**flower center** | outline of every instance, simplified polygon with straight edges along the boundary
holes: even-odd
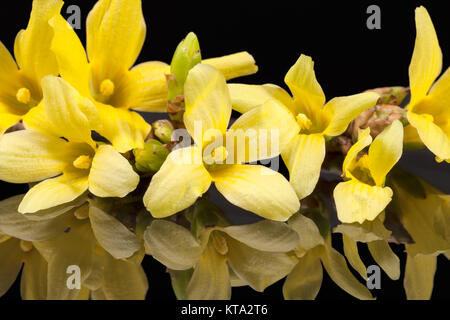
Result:
[[[296,117],[297,122],[300,127],[301,131],[305,130],[309,130],[311,128],[312,124],[311,120],[304,114],[303,113],[299,113]]]
[[[80,169],[89,169],[91,166],[92,160],[90,156],[86,155],[82,155],[75,159],[73,163],[74,167]]]
[[[108,97],[114,94],[115,88],[114,82],[109,79],[104,79],[106,80],[103,80],[100,86],[100,91],[102,95]]]
[[[25,88],[21,88],[17,91],[16,96],[16,98],[20,103],[27,104],[31,101],[31,94],[29,89]]]

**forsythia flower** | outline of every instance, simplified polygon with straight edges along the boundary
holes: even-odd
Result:
[[[188,300],[219,299],[223,300],[230,299],[231,295],[232,280],[231,275],[232,271],[241,280],[242,284],[249,285],[257,291],[262,292],[265,288],[279,280],[292,270],[296,259],[285,253],[294,249],[298,242],[298,235],[284,223],[266,220],[251,225],[206,228],[196,239],[187,229],[172,222],[161,220],[155,220],[147,229],[144,236],[145,242],[152,256],[171,270],[185,270],[195,268],[187,287],[184,298]]]
[[[370,128],[359,131],[358,142],[354,144],[348,153],[344,161],[343,170],[345,178],[350,181],[338,183],[334,191],[334,197],[339,220],[344,223],[350,223],[357,222],[362,223],[367,220],[372,221],[382,212],[392,199],[393,192],[391,188],[384,186],[387,175],[400,158],[402,154],[403,140],[403,126],[400,121],[396,120],[372,141],[370,134]],[[358,157],[360,152],[371,144],[368,153]]]
[[[379,98],[378,94],[370,92],[344,97],[334,98],[325,105],[325,96],[315,76],[314,69],[314,63],[310,57],[301,55],[295,65],[290,69],[285,78],[286,82],[295,98],[291,98],[282,88],[272,85],[257,86],[253,85],[229,84],[233,107],[238,111],[243,113],[263,103],[269,99],[276,99],[287,108],[290,112],[284,120],[283,125],[291,129],[289,133],[281,135],[281,154],[290,172],[290,181],[300,200],[312,193],[319,179],[321,167],[325,157],[325,138],[341,135],[347,128],[350,122],[363,111],[374,106]]]
[[[101,126],[96,107],[87,99],[82,97],[69,85],[63,79],[52,76],[46,76],[42,81],[44,96],[44,108],[48,121],[40,125],[46,128],[46,132],[42,131],[24,130],[14,132],[4,135],[0,141],[0,178],[5,181],[16,183],[26,183],[44,180],[30,189],[19,206],[19,211],[23,213],[33,213],[72,201],[88,190],[98,197],[123,197],[136,188],[139,178],[128,161],[110,145],[103,144],[99,146],[91,139],[91,131]]]
[[[299,209],[299,201],[287,180],[279,173],[259,165],[246,165],[241,163],[258,160],[258,156],[249,158],[247,145],[241,146],[229,145],[232,139],[243,137],[238,133],[251,129],[258,133],[260,122],[271,122],[270,117],[278,115],[264,112],[259,113],[259,119],[255,119],[252,114],[244,115],[235,122],[227,132],[232,109],[226,81],[222,73],[209,65],[199,64],[189,72],[184,88],[186,108],[184,115],[184,123],[188,131],[194,139],[196,145],[178,149],[171,152],[159,171],[154,175],[143,200],[147,208],[154,217],[161,218],[172,215],[191,206],[200,196],[208,190],[212,181],[226,199],[235,205],[269,219],[285,221]],[[215,139],[225,137],[225,145],[216,145]],[[262,143],[270,143],[269,138]],[[272,149],[266,145],[268,151]]]
[[[409,122],[413,128],[407,127],[405,133],[408,140],[418,133],[421,139],[428,149],[436,155],[436,160],[440,162],[445,161],[450,162],[450,110],[449,106],[450,102],[450,70],[449,68],[433,86],[433,84],[441,72],[442,68],[442,54],[434,27],[430,17],[427,11],[424,7],[416,8],[416,19],[417,35],[414,52],[409,71],[411,94],[411,101],[407,108],[408,111],[407,116]]]
[[[52,0],[34,0],[30,19],[26,29],[19,32],[16,38],[14,49],[17,64],[4,45],[0,41],[0,84],[1,88],[0,95],[0,137],[10,127],[22,119],[23,116],[28,113],[30,109],[38,105],[42,99],[41,79],[47,75],[58,75],[58,67],[56,59],[54,55],[50,49],[53,31],[48,23],[51,18],[58,14],[62,5],[62,1]]]

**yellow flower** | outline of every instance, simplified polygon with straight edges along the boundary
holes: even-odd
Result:
[[[87,21],[87,38],[86,53],[82,44],[71,26],[59,15],[50,20],[50,24],[55,32],[51,47],[57,58],[60,75],[82,95],[94,101],[99,111],[103,125],[99,133],[110,141],[117,150],[123,153],[132,149],[144,147],[144,142],[151,128],[137,113],[127,110],[132,109],[141,111],[166,112],[167,98],[166,74],[170,74],[170,66],[163,62],[152,61],[133,66],[142,48],[146,34],[146,26],[142,11],[141,0],[99,0],[89,14]],[[228,56],[204,61],[218,67],[230,78],[251,74],[257,71],[253,57],[245,52]],[[26,122],[27,127],[40,128],[39,123],[30,116]]]
[[[145,205],[154,217],[161,218],[172,215],[191,206],[195,200],[208,190],[212,182],[227,200],[235,205],[269,219],[285,221],[299,209],[299,202],[293,190],[286,179],[279,173],[260,165],[246,165],[241,163],[256,161],[261,153],[249,155],[249,147],[256,146],[260,149],[272,150],[270,138],[258,145],[259,129],[269,127],[280,117],[275,113],[268,112],[270,106],[263,106],[254,112],[242,116],[227,131],[232,109],[225,78],[221,72],[209,65],[199,64],[190,71],[185,84],[185,96],[186,110],[184,116],[184,123],[188,131],[194,139],[196,145],[178,149],[171,152],[159,171],[154,175],[144,198]],[[242,134],[251,129],[256,133],[245,145],[235,147],[234,143],[228,143],[236,139],[243,138]],[[226,138],[225,144],[216,145],[216,141]],[[271,157],[265,152],[266,159]]]
[[[215,299],[220,300],[231,299],[231,287],[238,282],[242,285],[248,285],[258,292],[262,292],[265,288],[286,276],[293,268],[296,259],[285,253],[292,250],[298,244],[298,235],[284,223],[265,220],[254,224],[240,226],[216,227],[204,229],[197,239],[185,228],[172,222],[163,220],[155,220],[147,229],[144,236],[145,242],[152,256],[171,270],[185,270],[194,269],[183,298],[189,300],[198,300]]]
[[[374,106],[380,96],[375,93],[364,93],[346,97],[335,98],[325,104],[326,99],[322,89],[316,79],[314,71],[314,63],[310,57],[301,55],[295,65],[290,69],[285,78],[285,82],[289,86],[294,98],[281,88],[270,84],[261,86],[236,84],[229,85],[233,108],[242,113],[246,112],[270,99],[275,99],[289,111],[281,125],[292,128],[288,134],[281,135],[282,156],[290,172],[290,181],[300,199],[305,198],[313,192],[319,178],[321,168],[325,155],[325,137],[332,137],[340,135],[346,130],[350,122],[363,111]]]
[[[416,9],[416,22],[417,34],[414,52],[409,70],[409,74],[411,91],[411,101],[407,108],[408,111],[407,116],[409,122],[413,128],[407,127],[405,141],[412,141],[417,134],[430,151],[434,153],[438,162],[445,161],[450,162],[450,109],[448,106],[450,103],[450,68],[446,71],[436,83],[434,83],[441,72],[442,68],[442,54],[434,27],[430,17],[427,11],[423,6]]]
[[[384,186],[387,175],[400,158],[402,154],[403,142],[403,126],[400,121],[396,120],[372,141],[370,134],[370,128],[359,131],[358,142],[354,144],[348,153],[344,161],[343,168],[344,176],[349,181],[339,183],[334,190],[334,197],[339,220],[344,223],[349,223],[358,222],[361,224],[367,220],[372,221],[382,212],[392,199],[393,193],[391,188]],[[371,144],[369,152],[360,156],[360,152]]]
[[[4,135],[0,142],[0,178],[5,181],[15,183],[28,183],[42,181],[31,188],[26,195],[18,208],[21,213],[33,213],[72,201],[88,190],[99,197],[123,197],[136,188],[139,178],[128,161],[111,146],[105,144],[98,146],[91,138],[92,130],[101,127],[98,111],[89,99],[81,97],[76,91],[62,79],[52,76],[47,76],[42,81],[44,97],[43,105],[47,121],[40,124],[46,131],[21,130]]]
[[[0,41],[0,137],[10,127],[22,119],[23,116],[28,113],[30,109],[38,105],[42,98],[41,79],[47,75],[58,75],[58,67],[56,59],[50,48],[52,39],[53,31],[48,23],[51,18],[58,14],[63,4],[62,0],[34,0],[31,15],[27,28],[19,32],[16,38],[14,48],[17,64],[4,45]]]

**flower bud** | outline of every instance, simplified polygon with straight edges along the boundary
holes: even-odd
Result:
[[[136,163],[135,165],[137,170],[143,172],[156,172],[159,170],[169,153],[169,151],[163,146],[161,142],[153,139],[149,139],[145,144],[144,149],[137,149],[133,150],[134,155]]]
[[[174,126],[172,124],[169,120],[159,120],[155,122],[154,122],[152,126],[155,137],[163,143],[166,144],[171,142],[171,136],[174,130]]]

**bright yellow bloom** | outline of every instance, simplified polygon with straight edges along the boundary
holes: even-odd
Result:
[[[407,128],[405,132],[407,141],[414,140],[413,136],[418,134],[423,142],[431,152],[435,153],[437,162],[445,161],[450,162],[450,68],[446,71],[436,83],[434,83],[441,72],[442,68],[442,53],[434,27],[430,17],[427,11],[423,6],[416,9],[416,22],[417,34],[414,52],[409,70],[411,93],[411,101],[407,108],[408,111],[407,116],[409,122],[416,130]]]
[[[58,67],[56,59],[51,49],[51,45],[53,30],[48,24],[50,19],[58,14],[63,4],[62,0],[34,0],[31,15],[27,28],[19,32],[16,38],[14,50],[17,64],[4,45],[0,41],[0,137],[10,127],[17,123],[32,108],[38,105],[42,99],[41,79],[47,75],[58,75]]]
[[[62,79],[52,76],[46,76],[42,82],[44,99],[43,106],[47,121],[40,124],[46,131],[21,130],[4,135],[0,142],[0,178],[5,181],[15,183],[28,183],[44,180],[30,189],[19,206],[19,212],[24,213],[33,213],[72,201],[88,190],[99,197],[123,197],[135,189],[139,181],[139,177],[133,170],[129,162],[111,146],[105,144],[98,146],[91,138],[92,131],[101,128],[100,116],[95,106],[89,99],[81,97],[76,91]]]
[[[363,111],[374,106],[380,96],[375,93],[364,93],[346,97],[335,98],[325,104],[326,99],[322,89],[316,79],[314,71],[314,63],[310,57],[301,55],[295,65],[290,69],[285,78],[285,82],[289,86],[294,98],[290,97],[288,93],[281,88],[273,85],[265,85],[261,86],[236,84],[229,85],[233,108],[242,113],[262,104],[269,99],[275,99],[290,111],[282,123],[283,126],[290,128],[289,133],[280,135],[282,148],[281,153],[290,173],[290,181],[300,199],[305,198],[313,192],[320,175],[321,166],[325,157],[325,137],[332,137],[340,135],[346,130],[350,122]]]
[[[53,18],[50,22],[55,34],[52,43],[52,49],[56,56],[61,76],[84,96],[95,102],[100,114],[103,125],[99,133],[108,139],[118,151],[123,153],[136,148],[143,148],[145,139],[152,128],[137,113],[128,111],[128,109],[156,112],[166,112],[167,90],[165,74],[170,74],[170,66],[163,62],[152,61],[133,66],[142,48],[146,34],[146,26],[142,11],[141,0],[99,0],[89,14],[87,21],[87,55],[82,44],[71,26],[59,15]],[[246,52],[204,61],[220,68],[230,78],[255,73],[257,69],[254,59]],[[27,119],[27,127],[39,128],[39,123],[33,119]]]
[[[344,176],[349,181],[339,183],[334,190],[334,197],[339,220],[344,223],[352,223],[357,222],[362,223],[367,220],[372,221],[382,212],[392,199],[393,193],[391,188],[384,186],[387,175],[400,158],[402,154],[403,142],[403,126],[400,121],[396,120],[372,141],[370,134],[370,128],[359,131],[358,142],[354,144],[348,153],[344,161],[343,168]],[[360,152],[371,144],[368,154],[360,155]]]
[[[257,108],[239,118],[227,131],[232,109],[225,78],[221,72],[207,64],[199,64],[190,71],[185,84],[185,96],[186,110],[184,116],[184,124],[197,145],[175,150],[168,157],[157,174],[154,175],[144,198],[145,205],[154,217],[161,218],[169,216],[187,208],[199,197],[208,190],[212,181],[227,200],[240,207],[269,219],[285,221],[299,209],[299,202],[293,190],[286,179],[280,174],[261,165],[246,165],[242,163],[260,160],[261,151],[254,154],[248,151],[251,146],[257,146],[260,151],[265,144],[265,150],[272,150],[271,140],[267,139],[258,145],[260,129],[270,128],[280,125],[275,122],[282,119],[277,112],[269,112],[277,109],[267,105]],[[251,129],[256,133],[250,140],[245,140],[245,145],[236,146],[231,142],[244,136],[240,135]],[[220,145],[215,144],[218,139],[225,138],[225,143]],[[265,158],[271,158],[268,152]]]

